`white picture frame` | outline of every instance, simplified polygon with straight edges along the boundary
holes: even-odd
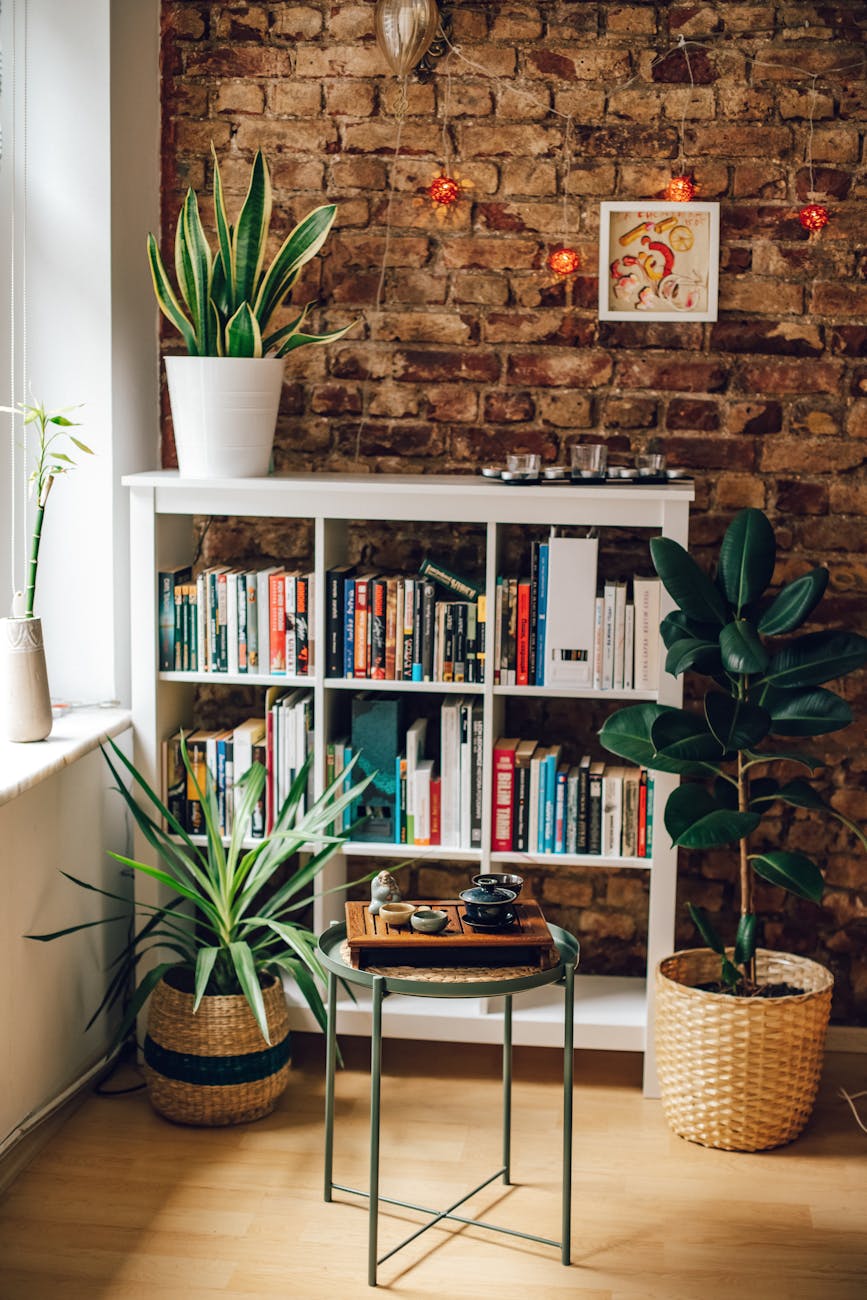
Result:
[[[602,202],[600,208],[599,275],[599,319],[615,321],[671,321],[678,320],[709,321],[717,320],[719,265],[719,204],[707,202],[678,203],[649,200]]]

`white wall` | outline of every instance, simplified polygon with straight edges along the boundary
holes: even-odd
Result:
[[[105,1053],[112,1026],[104,1017],[85,1034],[85,1025],[101,999],[108,962],[123,946],[126,925],[101,926],[45,944],[26,939],[25,934],[49,932],[83,921],[120,914],[122,907],[72,884],[60,875],[60,868],[101,887],[130,897],[132,884],[105,852],[109,847],[122,852],[128,837],[121,797],[107,786],[111,775],[98,749],[0,807],[0,876],[4,901],[0,913],[0,1051],[3,1060],[0,1093],[0,1143],[28,1117],[49,1103]]]

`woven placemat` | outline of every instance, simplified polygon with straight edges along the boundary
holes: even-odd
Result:
[[[522,978],[538,974],[541,969],[538,965],[513,965],[504,966],[431,966],[397,965],[384,967],[368,966],[364,968],[366,973],[395,978],[410,979],[420,982],[451,983],[472,983],[487,980],[505,980]],[[344,939],[339,948],[340,958],[347,966],[351,966],[351,955],[348,941]]]

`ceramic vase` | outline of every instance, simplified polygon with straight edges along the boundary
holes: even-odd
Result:
[[[0,734],[5,740],[13,742],[30,742],[44,740],[52,730],[52,716],[41,622],[39,618],[10,618],[0,619]]]
[[[224,358],[182,356],[165,358],[179,470],[183,477],[211,480],[263,476],[268,474],[283,381],[284,360],[276,358]]]

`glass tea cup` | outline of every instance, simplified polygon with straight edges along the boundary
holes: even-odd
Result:
[[[659,479],[664,477],[666,469],[666,458],[663,453],[639,453],[636,457],[636,466],[640,478],[648,478]]]
[[[607,446],[603,444],[576,444],[571,447],[571,476],[573,480],[579,480],[585,482],[601,482],[605,480],[607,465]]]
[[[506,469],[510,474],[526,476],[538,476],[541,468],[541,455],[533,453],[511,453],[506,456]]]

